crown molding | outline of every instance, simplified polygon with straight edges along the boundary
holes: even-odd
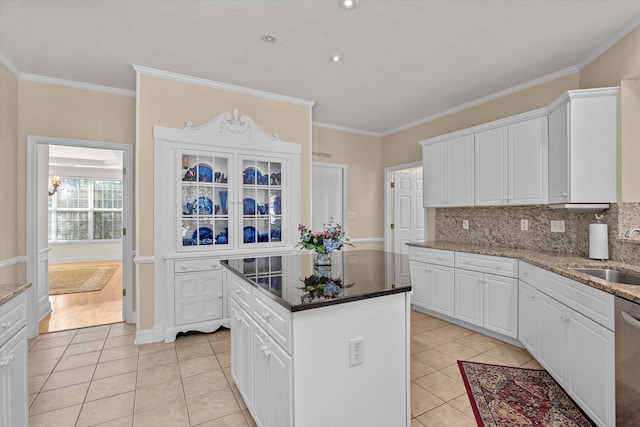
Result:
[[[577,67],[573,66],[541,77],[491,94],[441,112],[387,131],[382,136],[387,136],[440,118],[471,108],[503,97],[512,94],[525,90],[556,79],[579,72]]]
[[[347,132],[369,136],[378,137],[382,137],[382,133],[352,128],[335,125],[319,122],[312,122],[312,126]]]
[[[627,35],[634,30],[640,25],[640,14],[633,18],[625,25],[619,30],[606,42],[599,48],[594,51],[577,64],[576,67],[580,70],[584,69],[588,65],[609,49]]]
[[[0,63],[1,63],[17,78],[21,77],[20,76],[20,72],[17,68],[8,58],[4,53],[0,51]]]
[[[135,97],[136,95],[135,91],[98,85],[94,84],[62,79],[23,73],[18,77],[23,80],[68,87],[73,88],[94,91],[104,93],[131,97]]]
[[[191,84],[223,90],[287,103],[309,107],[313,106],[315,102],[273,93],[234,85],[196,77],[186,75],[137,65],[133,64],[133,68],[139,74],[143,74]]]

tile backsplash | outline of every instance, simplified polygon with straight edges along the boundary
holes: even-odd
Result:
[[[436,209],[436,241],[449,241],[462,243],[499,246],[588,256],[589,244],[589,224],[596,222],[594,214],[551,210],[541,206],[527,207],[492,207],[442,208]],[[632,228],[640,227],[640,203],[613,203],[610,209],[602,213],[605,217],[600,221],[608,225],[610,260],[636,264],[640,263],[640,234],[636,233],[629,239],[623,237],[625,232]],[[550,225],[552,220],[565,220],[565,232],[551,232]],[[528,228],[526,232],[520,230],[521,219],[528,219]],[[463,220],[469,220],[469,230],[462,229]]]

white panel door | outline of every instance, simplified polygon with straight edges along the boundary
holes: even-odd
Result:
[[[425,225],[423,201],[423,178],[422,173],[408,173],[396,172],[394,175],[394,209],[393,222],[394,226],[393,231],[393,252],[399,253],[408,254],[408,247],[406,243],[425,240]],[[395,269],[396,273],[395,281],[396,285],[411,284],[408,256],[400,267]]]
[[[510,204],[521,205],[546,204],[548,200],[548,143],[547,116],[528,120],[509,126],[509,196]]]
[[[518,279],[488,274],[484,275],[484,328],[509,336],[516,339],[518,335]]]
[[[312,167],[312,224],[311,229],[315,231],[320,229],[333,218],[336,222],[344,225],[343,210],[343,183],[344,179],[342,167],[330,166],[326,166],[315,163]]]
[[[483,326],[483,274],[478,272],[461,269],[455,269],[455,301],[454,303],[455,317],[459,319],[479,326]]]

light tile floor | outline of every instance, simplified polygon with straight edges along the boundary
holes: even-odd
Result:
[[[30,426],[179,426],[244,427],[256,426],[230,376],[230,334],[226,328],[210,334],[195,334],[178,337],[174,344],[158,343],[134,346],[135,326],[119,323],[41,335],[29,341]],[[411,323],[411,392],[412,427],[431,426],[475,426],[475,421],[457,364],[458,359],[505,365],[541,368],[527,351],[441,320],[413,311]]]

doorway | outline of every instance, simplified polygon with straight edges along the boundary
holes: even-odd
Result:
[[[125,144],[33,136],[29,136],[27,143],[27,211],[35,213],[27,216],[27,279],[33,283],[33,299],[30,303],[29,335],[123,321],[133,322],[131,290],[131,235],[132,213],[131,180],[132,146]],[[103,277],[102,288],[85,292],[65,291],[58,295],[50,295],[49,282],[49,267],[92,270],[90,268],[104,269],[104,264],[110,265],[111,277]],[[56,188],[51,188],[56,179],[61,184]]]
[[[406,243],[421,241],[425,240],[427,234],[425,209],[423,205],[423,178],[422,161],[385,168],[385,251],[405,254],[409,251]],[[397,270],[396,283],[410,284],[409,266],[408,261]]]
[[[315,231],[322,230],[325,224],[332,219],[337,223],[341,224],[346,233],[347,225],[345,222],[346,216],[346,205],[345,200],[347,200],[346,190],[347,186],[347,166],[342,164],[323,163],[319,162],[312,162],[312,220],[311,229]]]

